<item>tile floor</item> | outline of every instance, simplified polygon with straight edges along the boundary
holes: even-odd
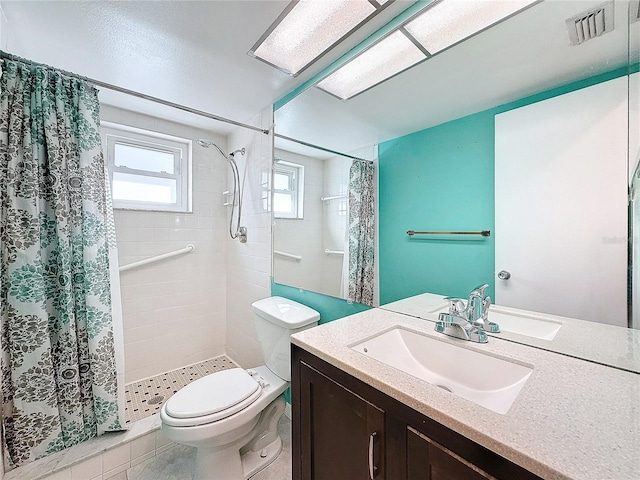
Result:
[[[170,449],[131,468],[126,473],[126,480],[193,480],[196,450],[192,447],[181,445],[176,445]],[[291,469],[291,421],[284,415],[279,423],[278,429],[283,441],[283,449],[277,459],[265,469],[253,476],[250,480],[291,480],[292,476]]]
[[[126,402],[125,411],[126,425],[159,412],[166,400],[187,384],[210,373],[237,367],[239,366],[227,356],[223,355],[178,369],[125,385],[125,396]]]

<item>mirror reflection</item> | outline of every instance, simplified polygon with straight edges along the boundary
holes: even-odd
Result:
[[[553,350],[640,372],[640,337],[626,326],[639,327],[631,306],[640,302],[628,275],[640,254],[638,242],[628,243],[629,187],[635,200],[638,157],[639,37],[638,2],[613,1],[613,30],[572,46],[569,20],[602,5],[600,1],[546,1],[532,7],[344,103],[313,87],[276,111],[277,132],[343,152],[364,145],[377,145],[379,166],[379,238],[380,302],[386,308],[436,321],[441,310],[448,308],[445,295],[466,299],[475,286],[487,283],[497,324],[499,316],[506,327],[496,336]],[[434,232],[492,232],[488,235],[407,235],[408,230]],[[562,325],[550,339],[531,325]]]
[[[347,218],[347,193],[350,162],[342,157],[323,158],[325,155],[313,156],[275,149],[274,180],[274,279],[279,283],[290,285],[336,297],[346,298],[344,274],[346,270],[344,265]],[[304,177],[299,179],[299,190],[295,192],[303,209],[298,217],[286,215],[290,201],[287,193],[283,193],[278,181],[284,184],[289,178],[282,172],[293,165],[298,165],[298,172],[304,172]],[[278,196],[284,198],[285,207],[278,208]]]
[[[274,200],[273,275],[276,282],[368,305],[377,304],[377,293],[373,288],[375,225],[374,183],[372,162],[373,148],[364,148],[350,154],[337,154],[283,140],[276,139],[274,174]]]

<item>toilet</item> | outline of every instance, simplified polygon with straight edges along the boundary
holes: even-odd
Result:
[[[264,468],[276,459],[282,448],[282,441],[277,432],[277,424],[285,409],[284,393],[289,386],[291,377],[290,352],[290,335],[297,332],[317,325],[320,315],[315,310],[285,298],[274,296],[254,302],[251,307],[265,364],[247,370],[235,368],[214,373],[201,378],[182,388],[163,405],[160,416],[162,433],[170,440],[197,448],[195,480],[245,480]]]

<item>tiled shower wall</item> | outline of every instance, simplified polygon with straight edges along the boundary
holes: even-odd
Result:
[[[323,204],[320,199],[324,195],[334,195],[324,189],[323,180],[324,160],[282,150],[276,150],[276,156],[283,160],[304,166],[304,200],[303,219],[287,219],[279,218],[275,219],[274,237],[275,249],[287,253],[302,256],[301,262],[279,256],[274,256],[274,280],[279,283],[299,287],[314,291],[330,292],[322,289],[322,270],[325,257],[323,250]]]
[[[271,136],[245,129],[238,129],[227,138],[229,151],[246,147],[246,156],[235,155],[244,185],[242,217],[242,225],[246,226],[248,231],[248,241],[244,244],[230,238],[227,242],[227,354],[245,368],[259,365],[264,363],[257,339],[250,306],[253,301],[270,296],[271,248],[271,218],[270,207],[267,203],[269,196],[271,164],[273,153],[273,144]],[[271,106],[248,122],[266,129],[271,129],[273,116]]]
[[[194,252],[120,273],[123,301],[126,383],[174,369],[225,353],[226,333],[226,258],[227,236],[226,209],[222,193],[226,188],[227,163],[212,149],[204,149],[194,142],[199,138],[210,138],[226,150],[226,138],[191,127],[108,106],[101,105],[101,120],[146,129],[193,140],[193,213],[177,213],[116,210],[115,215],[120,265],[181,248],[192,242],[196,247]]]

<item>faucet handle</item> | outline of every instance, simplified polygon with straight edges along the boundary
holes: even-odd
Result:
[[[493,333],[499,333],[500,331],[499,325],[496,323],[488,321],[489,310],[491,303],[491,298],[488,296],[483,299],[482,304],[482,313],[481,318],[477,321],[471,323],[475,326],[485,331]]]
[[[492,303],[491,298],[490,296],[487,296],[483,298],[482,307],[483,310],[482,317],[483,320],[486,320],[488,316],[489,309]]]
[[[449,304],[449,313],[453,315],[459,316],[463,314],[467,307],[466,307],[463,299],[455,297],[446,297],[445,300],[447,300]]]
[[[485,283],[476,287],[470,292],[470,296],[475,295],[476,295],[480,296],[484,298],[484,295],[486,290],[489,286],[490,285]]]

